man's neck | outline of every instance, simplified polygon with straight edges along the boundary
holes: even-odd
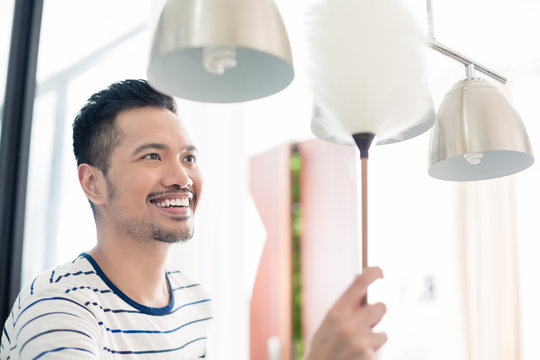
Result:
[[[98,234],[98,245],[88,252],[96,261],[110,280],[123,292],[133,300],[145,306],[152,307],[163,307],[168,305],[170,301],[170,291],[165,276],[165,266],[168,254],[169,244],[154,243],[144,244],[140,241],[127,238],[118,239],[102,238]]]

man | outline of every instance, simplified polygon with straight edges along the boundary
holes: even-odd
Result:
[[[171,244],[192,238],[194,225],[193,218],[201,193],[202,179],[197,160],[197,150],[184,126],[176,115],[176,104],[172,98],[156,91],[143,80],[125,80],[93,95],[77,116],[73,128],[73,142],[80,184],[93,209],[97,231],[97,245],[71,262],[41,274],[22,290],[4,327],[0,351],[0,359],[192,359],[205,357],[208,326],[212,318],[209,299],[202,289],[179,270],[166,265],[166,260]],[[371,331],[386,311],[383,304],[360,306],[360,301],[370,283],[383,276],[379,268],[373,268],[358,277],[332,308],[312,339],[306,360],[329,359],[370,359],[386,340],[386,335]]]

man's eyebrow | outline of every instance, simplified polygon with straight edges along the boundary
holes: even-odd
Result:
[[[188,145],[181,151],[184,152],[196,152],[197,154],[198,150],[196,147],[197,146],[192,145]]]
[[[160,143],[145,143],[147,144],[143,144],[136,148],[133,152],[133,156],[135,156],[149,149],[160,150],[164,150],[168,149],[168,146]],[[198,152],[198,149],[193,145],[186,145],[182,150],[182,152]]]
[[[141,145],[134,150],[133,153],[134,156],[139,154],[144,151],[149,149],[162,150],[167,149],[167,146],[163,144],[157,143],[147,143],[142,145]]]

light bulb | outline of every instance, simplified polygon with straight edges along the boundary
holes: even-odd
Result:
[[[477,164],[481,163],[484,154],[480,152],[481,153],[467,153],[463,155],[467,162],[473,165],[477,165]]]
[[[204,48],[203,53],[203,65],[208,72],[213,74],[220,75],[224,73],[228,69],[233,68],[237,65],[235,48],[231,46],[214,46]]]

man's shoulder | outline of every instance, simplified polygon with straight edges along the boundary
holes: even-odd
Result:
[[[93,266],[87,261],[83,255],[81,255],[71,261],[56,267],[45,270],[39,274],[22,288],[18,300],[20,301],[47,296],[63,296],[69,293],[83,289],[97,286],[100,281]]]
[[[97,354],[99,350],[96,340],[99,336],[99,325],[95,313],[87,305],[94,300],[95,292],[86,290],[100,287],[93,267],[82,255],[74,260],[65,264],[44,271],[37,276],[21,290],[4,325],[2,340],[2,345],[8,355],[24,351],[25,355],[18,358],[36,358],[48,352],[55,352],[60,349],[77,349],[87,354]],[[73,344],[68,347],[57,344]]]
[[[175,295],[179,294],[183,294],[185,298],[198,299],[204,299],[209,302],[210,298],[208,293],[202,284],[198,281],[194,279],[181,270],[171,265],[167,266],[166,274],[172,291]]]
[[[166,275],[171,285],[189,287],[198,287],[202,285],[196,280],[195,280],[188,275],[186,273],[175,266],[169,264],[166,268]]]

